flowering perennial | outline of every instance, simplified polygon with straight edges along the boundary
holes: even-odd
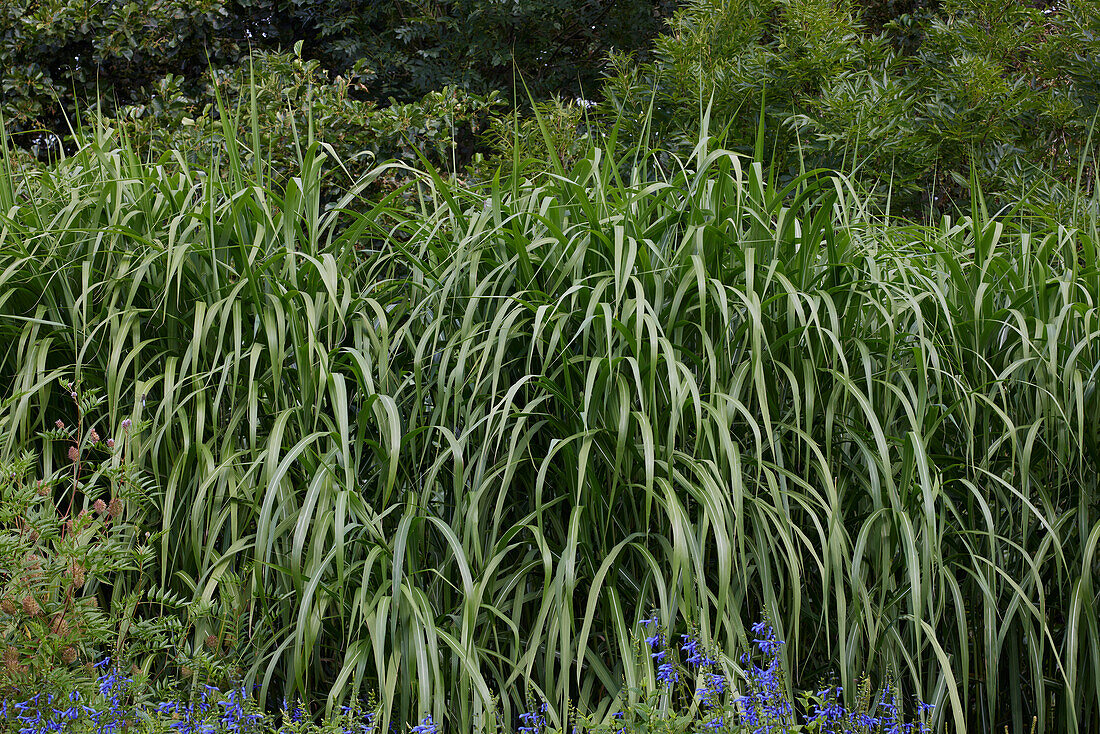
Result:
[[[656,666],[658,689],[649,695],[664,699],[667,705],[630,707],[612,714],[607,724],[573,723],[573,733],[627,734],[651,730],[654,717],[668,719],[677,717],[674,703],[695,702],[694,733],[783,734],[807,730],[826,734],[929,734],[933,706],[917,701],[910,713],[917,721],[908,723],[894,683],[887,681],[873,700],[865,688],[857,698],[869,703],[851,710],[842,704],[843,688],[828,685],[809,697],[809,710],[799,714],[788,695],[780,661],[784,643],[766,621],[753,625],[750,649],[740,656],[742,675],[731,676],[714,653],[694,634],[680,634],[680,645],[670,645],[656,618],[641,620],[646,651]],[[39,693],[21,702],[0,701],[0,731],[15,731],[19,734],[85,733],[108,734],[143,730],[181,734],[296,734],[304,731],[308,718],[300,703],[284,704],[281,723],[276,726],[242,687],[224,691],[209,685],[199,688],[188,702],[171,701],[153,705],[137,704],[134,680],[110,665],[110,659],[97,663],[98,677],[94,694]],[[342,707],[340,721],[326,731],[342,734],[375,734],[377,719],[372,712],[361,713],[357,707]],[[546,703],[520,715],[516,734],[546,734],[549,730]],[[441,734],[443,728],[429,715],[409,729],[409,734]],[[160,728],[144,729],[140,722],[160,721]]]

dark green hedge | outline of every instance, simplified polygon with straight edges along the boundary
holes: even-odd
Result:
[[[170,73],[182,81],[186,93],[194,94],[211,67],[233,67],[252,51],[288,49],[302,40],[303,56],[352,81],[352,91],[363,100],[409,102],[451,85],[479,95],[501,89],[509,99],[517,70],[537,98],[556,93],[573,94],[596,85],[608,50],[644,50],[675,2],[671,0],[512,0],[502,3],[473,0],[70,0],[10,0],[0,4],[0,106],[7,128],[26,146],[50,147],[64,137],[76,103],[101,99],[105,105],[156,103],[150,87]]]

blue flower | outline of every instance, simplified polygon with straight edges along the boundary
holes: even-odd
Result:
[[[822,726],[827,726],[841,722],[846,717],[846,713],[839,700],[842,688],[838,686],[824,689],[818,693],[823,702],[819,704],[815,704],[813,709],[807,717],[806,724],[818,724]]]
[[[715,661],[707,657],[704,651],[702,650],[700,641],[692,636],[686,634],[681,636],[682,641],[681,650],[687,654],[686,662],[693,667],[698,668],[706,667],[715,663]]]
[[[776,639],[773,628],[761,622],[752,626],[752,631],[761,637],[753,639],[759,650],[765,657],[770,658],[776,656],[781,648],[786,643]]]
[[[679,675],[674,666],[671,662],[664,662],[658,668],[657,679],[670,687],[676,683],[679,679]]]
[[[419,725],[412,727],[411,734],[438,734],[439,726],[433,722],[432,715],[429,715],[424,717]]]
[[[932,731],[928,725],[927,721],[932,715],[936,705],[917,700],[917,711],[920,722],[920,730],[921,734],[925,734]]]
[[[701,702],[704,707],[709,707],[717,705],[719,698],[724,694],[727,689],[728,683],[724,675],[713,673],[708,673],[702,676],[696,691],[696,695],[701,699]]]
[[[537,734],[545,725],[545,718],[540,713],[532,712],[528,712],[520,714],[519,718],[523,722],[524,726],[518,727],[517,731],[521,734]],[[545,702],[540,709],[543,713],[547,710]]]

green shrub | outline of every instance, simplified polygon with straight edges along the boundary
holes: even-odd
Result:
[[[524,171],[534,166],[545,172],[553,170],[555,161],[570,168],[587,154],[592,145],[592,128],[597,127],[582,102],[554,98],[549,101],[535,104],[532,110],[522,113],[517,111],[492,117],[485,137],[489,146],[488,156],[479,167],[489,178],[496,167],[517,165]]]
[[[635,66],[620,58],[605,88],[609,105],[628,119],[640,119],[654,94],[653,132],[663,144],[692,148],[701,109],[712,103],[712,127],[730,130],[725,144],[748,154],[754,150],[761,108],[766,126],[763,160],[775,160],[783,182],[805,170],[824,167],[853,173],[858,184],[895,212],[918,218],[932,212],[969,211],[971,171],[994,207],[1019,199],[1037,186],[1043,193],[1026,200],[1064,217],[1078,187],[1079,167],[1097,164],[1087,143],[1096,114],[1100,56],[1093,39],[1100,30],[1100,2],[1075,0],[1044,10],[1011,0],[965,0],[892,8],[834,0],[697,0],[678,12],[656,44],[656,60]]]
[[[101,603],[111,604],[112,594],[102,591],[123,583],[125,575],[147,568],[152,559],[152,547],[127,518],[142,500],[141,489],[123,459],[128,432],[124,427],[115,438],[101,435],[84,420],[100,401],[94,393],[78,395],[76,386],[71,388],[77,418],[74,426],[59,418],[43,435],[45,441],[63,445],[65,462],[53,469],[50,457],[41,465],[34,454],[25,453],[0,467],[0,632],[4,666],[0,670],[0,690],[66,687],[64,681],[112,647],[119,648],[125,644],[125,628],[132,623],[133,609],[100,609]]]
[[[479,139],[503,104],[496,93],[481,97],[450,88],[429,92],[419,101],[382,106],[360,99],[355,89],[359,84],[338,76],[333,81],[317,61],[302,59],[299,46],[292,54],[257,54],[235,70],[214,72],[212,84],[198,97],[185,96],[182,78],[170,76],[158,81],[153,103],[124,107],[116,118],[103,121],[90,114],[87,125],[108,124],[118,129],[142,155],[153,160],[170,151],[183,151],[190,164],[206,167],[215,159],[227,156],[230,143],[239,151],[241,163],[263,180],[281,188],[301,168],[304,152],[317,140],[334,162],[322,186],[321,201],[332,205],[347,188],[385,160],[416,166],[424,158],[440,168],[459,173],[482,146]],[[377,196],[393,191],[408,179],[397,167],[378,178],[371,194]]]
[[[301,41],[305,56],[351,81],[351,95],[360,101],[413,103],[449,87],[484,97],[500,89],[526,99],[523,85],[515,85],[518,73],[538,99],[557,93],[571,95],[596,88],[603,55],[609,48],[640,50],[659,29],[660,19],[672,9],[672,0],[511,0],[503,4],[453,0],[159,0],[152,3],[127,0],[9,0],[0,7],[0,114],[19,143],[43,155],[57,151],[79,109],[102,102],[104,111],[113,116],[117,105],[157,106],[174,104],[157,81],[173,74],[172,94],[200,95],[210,68],[230,73],[253,52],[287,51]]]
[[[23,444],[24,451],[0,465],[0,699],[21,692],[90,692],[94,678],[91,663],[108,656],[159,691],[173,689],[181,670],[204,683],[225,681],[236,672],[227,648],[238,633],[226,614],[217,615],[200,604],[186,605],[155,589],[155,548],[159,538],[141,530],[140,519],[149,517],[148,480],[133,463],[134,443],[143,425],[126,418],[111,426],[96,415],[103,401],[96,391],[62,383],[61,387],[71,398],[70,409],[56,412],[61,416],[34,441]]]
[[[69,132],[65,119],[75,120],[76,103],[87,104],[98,97],[110,104],[132,102],[146,84],[171,71],[191,79],[204,74],[212,61],[215,65],[234,62],[248,47],[241,19],[227,12],[227,0],[174,0],[141,3],[116,0],[89,3],[78,0],[11,0],[0,7],[0,66],[5,70],[0,89],[0,110],[7,130],[16,135],[19,143],[40,153],[58,150],[62,137]]]

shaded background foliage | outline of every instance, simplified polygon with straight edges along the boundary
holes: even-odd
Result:
[[[3,70],[0,105],[11,133],[45,130],[64,137],[76,104],[89,105],[102,98],[110,112],[116,104],[140,104],[156,98],[155,83],[169,73],[182,80],[184,93],[195,94],[211,68],[233,67],[251,51],[286,50],[301,40],[305,57],[353,80],[352,93],[361,99],[383,102],[392,97],[404,103],[451,85],[479,94],[512,90],[517,71],[537,98],[554,93],[573,94],[596,87],[601,64],[608,49],[641,50],[659,29],[660,19],[672,9],[672,0],[524,0],[503,3],[466,0],[156,0],[148,3],[129,0],[12,0],[0,9],[0,66]],[[25,144],[57,145],[40,133],[16,138]]]
[[[333,68],[351,67],[376,99],[395,98],[406,101],[448,84],[483,94],[496,89],[526,97],[523,87],[515,88],[516,71],[534,95],[595,93],[604,56],[611,49],[643,51],[675,4],[675,0],[522,0],[518,2],[486,2],[475,0],[373,2],[369,0],[345,1],[326,27],[339,27],[343,41],[329,42],[327,29],[318,40],[325,61]]]
[[[377,130],[393,126],[373,116],[392,102],[417,106],[392,114],[446,121],[448,113],[430,93],[458,93],[471,109],[504,111],[512,102],[584,95],[603,102],[580,123],[567,107],[558,127],[572,126],[579,140],[609,117],[647,121],[647,129],[624,130],[628,144],[647,134],[655,145],[683,153],[693,147],[702,108],[712,104],[711,120],[728,130],[725,142],[738,152],[753,153],[763,106],[765,160],[774,161],[782,182],[814,166],[849,171],[881,210],[918,218],[969,209],[971,174],[996,207],[1034,189],[1049,214],[1071,209],[1079,167],[1096,164],[1088,142],[1100,99],[1100,2],[1093,0],[697,0],[679,3],[668,0],[522,0],[511,2],[368,0],[158,0],[152,3],[68,0],[16,0],[0,10],[0,109],[17,141],[41,155],[59,145],[77,105],[138,108],[151,137],[170,147],[184,117],[195,118],[214,107],[212,75],[239,79],[250,53],[289,52],[298,42],[314,99],[288,94],[281,105],[327,111],[321,139],[338,130],[340,156],[416,158],[419,153],[444,151],[432,163],[452,170],[512,148],[502,136],[481,137],[496,114],[450,126],[440,145],[422,146],[423,130],[381,141]],[[286,63],[259,63],[273,106],[285,81]]]
[[[694,0],[678,11],[656,43],[655,61],[638,65],[620,58],[604,90],[610,105],[629,119],[648,119],[641,113],[652,104],[654,112],[650,134],[667,146],[692,148],[701,108],[712,103],[711,120],[731,128],[730,145],[743,152],[752,153],[763,106],[765,160],[775,161],[788,181],[801,170],[823,167],[854,172],[860,185],[897,213],[920,217],[969,207],[971,171],[989,197],[1002,204],[1033,188],[1051,206],[1072,197],[1079,166],[1097,162],[1087,141],[1097,110],[1100,69],[1100,3],[1088,0],[1025,4],[1009,0],[887,1],[807,0]]]
[[[203,164],[226,153],[230,137],[239,142],[243,163],[273,185],[282,186],[297,170],[301,152],[318,139],[333,160],[333,174],[325,179],[320,197],[324,206],[332,206],[349,185],[386,160],[414,166],[424,160],[441,169],[460,172],[485,147],[482,139],[492,124],[500,118],[505,104],[496,92],[480,96],[452,86],[432,91],[413,102],[398,102],[382,105],[355,95],[356,83],[339,75],[332,80],[317,60],[302,58],[300,45],[292,52],[259,53],[245,64],[212,73],[210,85],[192,97],[185,92],[186,82],[173,75],[155,82],[155,101],[121,107],[107,122],[121,131],[136,148],[154,156],[169,151],[184,155],[192,164]],[[382,195],[397,188],[408,177],[402,169],[392,168],[375,180],[369,194]],[[91,119],[92,126],[106,121]]]

